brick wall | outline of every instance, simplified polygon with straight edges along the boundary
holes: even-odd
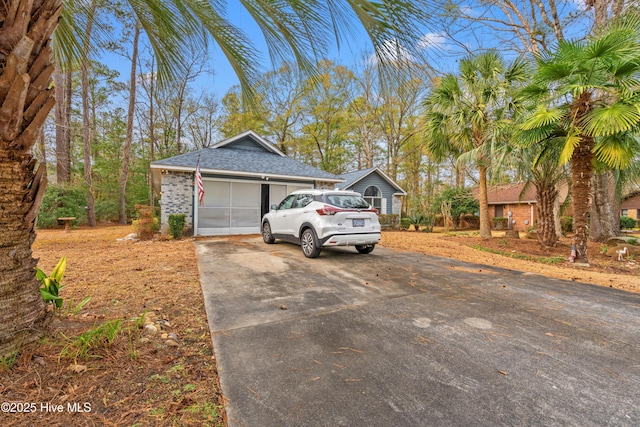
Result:
[[[169,172],[162,174],[161,189],[161,233],[167,233],[168,229],[168,217],[172,214],[185,214],[186,218],[186,228],[192,229],[193,203],[194,192],[193,183],[193,174],[182,172]]]
[[[509,205],[504,205],[502,217],[508,218],[508,212],[511,211],[512,213],[511,221],[516,220],[515,229],[519,231],[526,231],[528,227],[533,227],[537,218],[537,211],[535,203],[531,205],[527,204],[511,204]],[[491,220],[495,217],[496,205],[489,205],[489,212]],[[530,223],[525,224],[525,220]]]

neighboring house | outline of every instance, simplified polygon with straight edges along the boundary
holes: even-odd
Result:
[[[407,193],[396,183],[379,169],[375,167],[368,169],[344,174],[340,175],[346,182],[336,185],[336,188],[355,191],[362,194],[366,201],[376,208],[380,214],[392,214],[401,215],[402,199]]]
[[[639,220],[640,218],[640,190],[637,190],[625,196],[622,201],[620,215],[623,216],[627,216]]]
[[[344,180],[337,176],[289,158],[275,146],[251,131],[246,132],[218,143],[212,147],[153,162],[150,166],[154,188],[161,193],[161,230],[167,232],[169,214],[185,214],[188,227],[192,228],[195,235],[251,234],[260,232],[260,223],[262,215],[292,192],[299,189],[318,188],[332,188]],[[204,186],[204,201],[202,205],[198,205],[195,174],[198,161]]]
[[[509,228],[521,231],[526,231],[528,227],[534,226],[537,220],[536,193],[536,189],[534,185],[530,184],[525,188],[525,183],[514,183],[510,184],[504,184],[488,187],[488,195],[489,214],[492,221],[496,217],[508,218]],[[568,194],[568,186],[565,184],[560,186],[559,191],[559,203],[562,204],[565,200]],[[476,197],[478,197],[478,191],[476,187],[473,192]]]

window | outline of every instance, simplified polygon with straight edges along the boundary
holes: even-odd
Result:
[[[494,217],[504,217],[504,205],[495,205],[495,212]]]
[[[370,186],[365,189],[363,196],[366,202],[371,205],[379,211],[381,211],[382,205],[382,194],[380,190],[377,186]]]
[[[621,209],[621,216],[628,216],[628,209]]]
[[[297,196],[297,202],[296,207],[298,208],[302,208],[310,204],[314,199],[313,195],[307,194],[301,194]]]
[[[278,207],[278,210],[288,209],[292,208],[293,204],[296,199],[296,195],[289,195],[282,201]]]

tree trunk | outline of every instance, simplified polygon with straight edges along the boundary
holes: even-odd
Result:
[[[593,174],[593,152],[594,142],[592,137],[583,136],[582,141],[579,146],[575,148],[571,160],[572,187],[573,193],[573,213],[574,211],[573,225],[575,234],[574,241],[576,252],[575,262],[588,264],[587,248],[587,244],[589,232],[589,219],[591,188],[591,178]]]
[[[555,185],[548,188],[541,187],[536,189],[536,196],[538,215],[537,237],[540,244],[546,247],[555,247],[557,239],[555,216],[555,206],[558,193]]]
[[[35,340],[40,336],[48,318],[46,307],[38,289],[40,285],[36,279],[34,269],[36,262],[32,255],[31,245],[35,239],[35,220],[46,186],[46,179],[43,165],[37,165],[31,153],[45,121],[55,102],[51,87],[53,69],[50,42],[51,35],[57,24],[62,7],[62,0],[43,0],[38,2],[21,0],[4,0],[0,5],[0,51],[5,55],[0,55],[0,163],[0,279],[0,358],[15,354],[23,344]]]
[[[615,219],[618,215],[614,213],[613,209],[615,201],[615,189],[613,181],[613,174],[609,171],[594,173],[593,180],[593,201],[591,209],[590,224],[590,240],[598,242],[604,242],[615,236],[619,235],[619,227],[616,228],[616,223]]]
[[[480,238],[492,238],[491,229],[491,225],[489,213],[488,202],[487,179],[487,168],[483,166],[478,166],[479,174],[479,199],[480,221]]]
[[[129,102],[127,120],[127,125],[125,141],[123,149],[123,153],[120,182],[119,219],[120,224],[127,224],[126,199],[126,190],[129,170],[129,166],[133,133],[136,96],[136,71],[138,52],[138,42],[141,27],[139,21],[136,20],[134,32],[132,60],[131,64]]]
[[[68,137],[69,124],[66,119],[67,103],[65,95],[65,77],[59,66],[55,66],[54,81],[56,104],[55,110],[56,160],[56,167],[57,183],[61,184],[70,182],[70,146]]]
[[[91,228],[97,226],[95,211],[95,205],[92,180],[91,131],[89,116],[89,88],[88,75],[89,59],[87,58],[93,23],[93,15],[96,7],[95,0],[92,4],[91,13],[87,20],[86,39],[84,49],[85,57],[82,61],[81,65],[82,95],[82,109],[83,131],[84,161],[84,176],[87,187],[87,207],[88,223]]]

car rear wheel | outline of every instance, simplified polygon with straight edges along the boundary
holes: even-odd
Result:
[[[355,247],[358,252],[362,254],[368,254],[372,252],[376,246],[373,244],[369,245],[356,245]]]
[[[269,244],[273,244],[275,241],[275,239],[272,234],[269,222],[265,222],[263,225],[262,230],[262,236],[265,243]]]
[[[308,228],[303,231],[300,240],[302,250],[305,256],[309,258],[314,258],[318,257],[321,251],[321,247],[319,245],[318,240],[315,233],[312,228]]]

